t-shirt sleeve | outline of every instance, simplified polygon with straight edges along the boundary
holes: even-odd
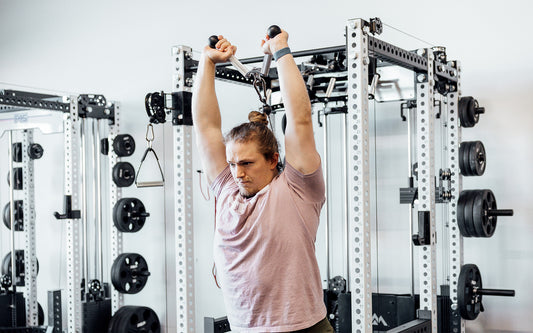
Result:
[[[228,164],[223,170],[215,179],[210,186],[211,189],[215,197],[218,197],[221,193],[224,187],[228,184],[233,181],[230,170]]]
[[[304,200],[317,203],[322,203],[325,199],[325,186],[322,168],[321,165],[313,173],[305,175],[294,168],[287,161],[284,172],[285,172],[288,184],[295,192],[298,196]]]

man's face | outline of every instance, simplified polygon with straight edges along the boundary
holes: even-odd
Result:
[[[275,153],[272,160],[267,160],[259,151],[256,143],[253,141],[243,143],[231,141],[226,144],[226,156],[233,177],[239,188],[240,194],[245,197],[252,197],[263,188],[270,183],[277,173],[276,167],[279,154]]]

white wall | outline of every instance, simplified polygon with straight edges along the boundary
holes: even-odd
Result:
[[[3,87],[25,90],[35,87],[59,92],[104,94],[107,98],[122,103],[123,132],[133,134],[139,145],[135,155],[129,159],[136,167],[141,159],[146,121],[142,100],[147,92],[171,89],[172,60],[170,56],[171,46],[183,44],[200,52],[210,34],[223,34],[239,47],[237,57],[260,56],[259,41],[269,24],[277,23],[290,33],[291,49],[299,50],[344,44],[343,30],[347,19],[378,17],[385,23],[436,45],[446,45],[449,59],[459,59],[462,65],[462,94],[476,97],[487,111],[475,128],[463,130],[463,140],[482,140],[488,153],[488,166],[484,177],[464,180],[464,188],[491,188],[496,195],[499,206],[516,210],[514,218],[501,218],[495,235],[491,239],[465,240],[465,262],[479,265],[486,287],[516,288],[517,296],[513,299],[485,297],[486,312],[467,327],[478,332],[530,331],[529,321],[533,308],[531,283],[533,244],[529,239],[533,232],[529,217],[533,214],[530,195],[533,182],[529,174],[533,151],[529,146],[533,139],[533,116],[530,109],[530,91],[533,86],[531,55],[533,45],[528,42],[531,31],[529,2],[516,0],[492,3],[484,1],[320,1],[292,2],[275,0],[270,2],[176,1],[0,1],[0,81]],[[145,231],[125,239],[125,250],[144,252],[153,271],[146,289],[139,294],[127,298],[127,302],[152,306],[164,321],[165,297],[164,282],[163,248],[159,241],[164,236],[162,191],[155,189],[137,190],[129,187],[123,195],[141,197],[152,214]],[[210,276],[212,215],[212,202],[204,203],[196,190],[195,197],[197,280],[197,317],[224,315],[221,299]],[[226,126],[245,119],[245,114],[257,105],[252,91],[219,83],[218,88]],[[45,182],[37,185],[36,201],[40,200],[50,185]],[[45,257],[49,240],[38,240],[38,253]],[[163,141],[162,132],[157,128],[155,148],[162,150]],[[2,185],[1,204],[6,202],[4,171],[0,176]],[[39,301],[45,304],[44,287],[39,284]],[[62,184],[61,175],[55,175],[57,184]],[[395,31],[385,25],[385,31]],[[414,46],[398,44],[408,49]],[[201,168],[195,159],[195,168]]]

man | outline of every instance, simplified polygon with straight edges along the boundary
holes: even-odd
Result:
[[[281,91],[287,117],[285,136],[286,168],[281,172],[278,167],[279,154],[277,140],[267,126],[266,116],[256,112],[250,115],[251,122],[235,127],[224,138],[221,131],[221,116],[215,92],[215,63],[227,62],[237,49],[220,35],[215,49],[205,46],[200,60],[193,95],[193,117],[199,151],[207,177],[216,198],[216,228],[214,240],[214,257],[228,317],[232,330],[254,332],[333,332],[326,316],[319,271],[314,248],[321,207],[326,199],[320,157],[315,146],[312,124],[311,106],[303,79],[288,47],[288,34],[284,31],[272,39],[267,36],[262,42],[263,51],[276,59]]]

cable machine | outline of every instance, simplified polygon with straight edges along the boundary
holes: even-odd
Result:
[[[413,273],[410,298],[406,306],[413,308],[413,314],[398,319],[395,327],[386,327],[386,332],[465,332],[465,319],[472,320],[482,311],[481,295],[513,296],[513,290],[486,290],[481,287],[481,279],[477,265],[463,265],[463,237],[491,237],[498,215],[512,215],[512,210],[498,210],[494,197],[489,190],[462,191],[462,176],[479,174],[485,162],[484,151],[478,143],[462,144],[460,127],[472,127],[484,110],[470,97],[461,97],[459,62],[447,60],[444,47],[432,47],[411,52],[376,38],[382,31],[382,23],[377,17],[368,21],[360,19],[348,20],[346,27],[346,45],[292,53],[295,58],[311,57],[300,65],[312,104],[324,103],[324,127],[327,132],[327,117],[335,113],[345,116],[345,180],[346,224],[344,237],[347,249],[346,277],[330,277],[329,244],[327,258],[327,288],[325,298],[330,321],[337,332],[368,332],[385,331],[380,326],[381,316],[376,315],[374,302],[379,302],[379,295],[373,294],[371,259],[372,180],[370,176],[369,101],[379,95],[380,79],[377,70],[396,66],[412,73],[413,96],[405,99],[401,107],[402,117],[408,118],[409,162],[408,188],[400,188],[400,203],[409,204],[411,263]],[[173,150],[166,151],[174,157],[172,168],[173,188],[165,194],[175,199],[167,211],[166,228],[174,236],[169,240],[175,244],[175,276],[169,276],[169,281],[176,281],[177,304],[166,304],[169,311],[175,308],[176,332],[192,332],[195,328],[193,244],[191,144],[191,89],[198,62],[192,59],[192,50],[184,45],[173,48],[176,69],[173,73],[173,92],[147,94],[146,107],[151,122],[165,122],[166,115],[172,113]],[[234,59],[229,63],[216,65],[216,79],[256,87],[254,78],[243,73],[244,64],[261,63],[263,57]],[[447,276],[440,296],[437,284],[437,233],[436,204],[442,204],[445,212],[442,228],[445,232],[445,260],[441,263]],[[435,142],[437,118],[444,134],[445,168],[437,171],[435,159],[437,148]],[[263,76],[265,97],[279,90],[276,68],[272,68]],[[211,332],[223,332],[231,330],[225,318],[205,318],[205,326]],[[414,275],[416,270],[413,263],[418,255],[418,294],[415,295]],[[273,115],[284,110],[281,103],[267,106]],[[329,243],[329,221],[326,221],[326,238]],[[341,106],[326,107],[330,102],[339,102]]]

